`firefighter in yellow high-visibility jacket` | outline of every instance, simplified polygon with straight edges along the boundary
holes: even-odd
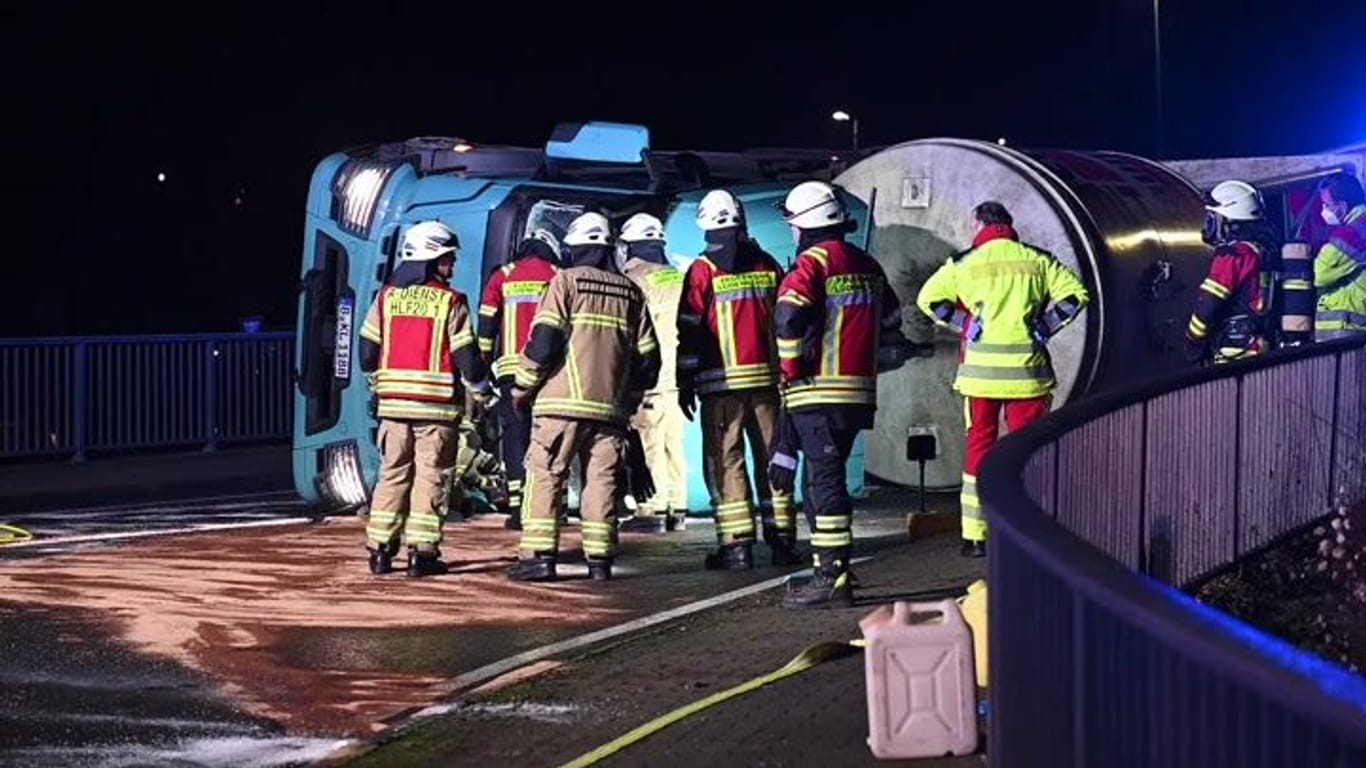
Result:
[[[621,524],[620,530],[647,533],[660,533],[685,526],[687,514],[687,465],[684,455],[684,436],[685,418],[679,404],[676,377],[677,337],[676,323],[684,282],[683,274],[670,265],[666,256],[663,223],[649,213],[637,213],[623,224],[616,247],[616,262],[619,271],[641,289],[659,341],[661,362],[656,386],[647,391],[631,422],[641,436],[646,459],[657,491],[651,500],[639,500],[634,516]]]
[[[984,557],[987,525],[976,494],[976,476],[981,461],[997,438],[1002,410],[1009,429],[1015,431],[1048,412],[1055,381],[1046,345],[1048,338],[1072,321],[1089,301],[1089,294],[1079,278],[1051,255],[1019,242],[1009,211],[999,202],[987,201],[973,209],[976,232],[971,249],[949,260],[928,279],[919,292],[917,304],[935,323],[960,333],[964,347],[954,386],[965,398],[967,441],[961,497],[962,554],[967,557]]]
[[[1328,178],[1319,186],[1323,220],[1332,227],[1328,242],[1323,245],[1314,260],[1314,281],[1318,299],[1315,321],[1315,341],[1324,341],[1366,334],[1366,198],[1361,183],[1353,177],[1344,174]]]
[[[439,221],[424,221],[409,228],[403,236],[399,265],[366,314],[361,333],[361,369],[373,373],[374,390],[378,398],[378,444],[382,455],[378,481],[372,496],[367,529],[372,574],[388,573],[398,549],[400,531],[409,547],[408,574],[414,577],[445,572],[440,560],[445,486],[443,474],[454,464],[466,385],[483,401],[493,394],[478,350],[465,296],[449,287],[459,246],[456,234]]]

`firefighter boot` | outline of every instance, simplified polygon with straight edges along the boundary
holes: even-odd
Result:
[[[771,551],[771,564],[775,567],[783,567],[799,565],[806,561],[797,554],[795,532],[786,532],[782,533],[774,526],[765,526],[763,531],[764,539]]]
[[[556,557],[537,554],[531,558],[520,558],[509,572],[508,579],[516,581],[538,582],[553,581],[557,578],[556,568],[557,562]]]
[[[800,584],[790,584],[784,600],[784,607],[792,609],[843,608],[853,607],[851,577],[841,561],[836,560],[830,568],[821,567],[816,569],[812,579]]]
[[[719,546],[717,550],[707,555],[704,564],[707,570],[748,570],[753,568],[752,550],[753,546],[753,540],[743,540]]]
[[[590,578],[595,581],[605,581],[611,579],[612,558],[587,558],[587,565]]]
[[[440,552],[435,549],[422,549],[410,548],[409,552],[407,573],[411,577],[419,577],[445,574],[448,566],[440,560]]]
[[[392,572],[392,560],[398,549],[397,542],[390,542],[380,547],[367,547],[369,554],[369,564],[370,572],[375,575],[382,575]]]
[[[961,557],[973,558],[980,558],[986,556],[986,542],[983,540],[971,540],[963,539],[961,544],[960,553]]]

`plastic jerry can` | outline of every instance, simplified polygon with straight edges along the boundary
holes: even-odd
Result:
[[[967,586],[967,595],[957,599],[964,621],[968,624],[972,634],[975,660],[976,683],[979,688],[989,688],[988,671],[989,647],[988,626],[987,583],[983,580],[978,580]]]
[[[866,641],[865,665],[869,720],[868,744],[877,758],[909,758],[972,754],[978,743],[972,636],[954,599],[928,603],[896,603],[879,607],[859,622]]]

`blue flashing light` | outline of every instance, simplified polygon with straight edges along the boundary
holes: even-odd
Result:
[[[1267,659],[1269,663],[1299,675],[1327,694],[1361,711],[1366,714],[1366,679],[1344,667],[1301,649],[1286,641],[1256,628],[1163,583],[1153,580],[1160,594],[1177,606],[1188,611],[1193,620],[1205,624],[1218,633],[1237,638],[1248,649]]]

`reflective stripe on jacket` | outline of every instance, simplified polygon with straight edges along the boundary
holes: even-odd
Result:
[[[1328,242],[1322,246],[1314,262],[1315,285],[1318,295],[1315,323],[1315,340],[1323,341],[1366,333],[1366,205],[1359,205],[1350,212],[1344,224],[1333,229]]]
[[[776,386],[779,378],[772,316],[782,270],[770,256],[762,253],[763,259],[748,271],[731,274],[723,271],[705,256],[697,258],[688,268],[677,319],[679,346],[677,363],[679,387],[693,388],[699,395]]]
[[[576,267],[558,271],[539,302],[528,343],[524,346],[515,378],[517,387],[536,391],[532,412],[534,416],[552,416],[626,424],[643,398],[644,391],[655,385],[659,367],[659,345],[640,289],[624,276],[592,267]]]
[[[491,359],[495,378],[502,379],[514,376],[518,363],[518,356],[528,340],[537,304],[558,269],[550,262],[531,256],[525,256],[494,271],[485,287],[479,310],[479,346],[482,354]]]
[[[859,248],[841,240],[830,240],[811,246],[799,254],[779,290],[777,315],[778,345],[786,408],[797,411],[836,405],[875,407],[879,348],[883,340],[898,339],[901,322],[900,305],[877,261]]]
[[[1263,269],[1264,260],[1260,248],[1253,242],[1237,241],[1216,247],[1207,276],[1200,286],[1186,333],[1187,339],[1200,346],[1212,341],[1217,346],[1215,359],[1224,360],[1262,353],[1263,340],[1260,319],[1266,312],[1266,285],[1271,275]]]
[[[676,391],[676,367],[678,338],[676,322],[684,284],[684,275],[673,267],[639,259],[629,259],[625,265],[624,273],[642,290],[660,348],[661,362],[656,386],[651,389],[648,394],[660,394],[667,391]]]
[[[377,415],[382,418],[457,420],[463,409],[463,391],[458,380],[459,371],[453,360],[468,360],[467,367],[477,369],[476,345],[465,297],[447,286],[431,282],[401,288],[389,286],[382,288],[362,325],[361,337],[380,345],[379,364],[374,377],[374,390],[379,399]]]
[[[1045,343],[1047,338],[1072,321],[1090,299],[1079,277],[1049,254],[1018,242],[1007,226],[994,233],[989,227],[973,249],[944,263],[922,286],[916,303],[935,323],[961,332],[964,348],[954,388],[966,396],[1003,399],[1033,398],[1050,392],[1056,383]]]

